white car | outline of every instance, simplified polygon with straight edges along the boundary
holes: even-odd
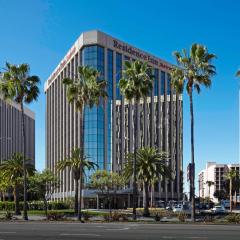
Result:
[[[191,212],[191,208],[187,207],[189,206],[178,204],[180,205],[178,205],[173,208],[173,212],[176,213],[183,212],[187,214],[190,214]]]
[[[175,213],[179,212],[183,212],[184,211],[183,206],[184,205],[178,205],[173,207],[173,212]]]
[[[217,214],[222,214],[226,213],[226,210],[224,206],[216,206],[210,210],[212,211],[210,212]]]

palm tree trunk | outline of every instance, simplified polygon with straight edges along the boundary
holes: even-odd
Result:
[[[235,197],[234,202],[234,207],[236,210],[237,200],[237,191],[235,189],[235,194],[234,199]]]
[[[137,185],[136,172],[137,150],[137,140],[136,142],[137,134],[137,108],[138,104],[136,99],[135,102],[135,125],[134,129],[135,143],[134,153],[133,170],[133,219],[136,220],[136,210],[137,200]]]
[[[80,167],[80,177],[79,192],[79,197],[78,212],[78,220],[81,221],[82,215],[82,192],[83,176],[82,167]]]
[[[143,205],[144,211],[143,215],[146,217],[150,216],[149,215],[149,191],[148,187],[149,189],[149,184],[146,182],[144,182],[143,185],[144,196],[143,201]]]
[[[24,202],[23,209],[24,213],[23,214],[23,218],[24,220],[28,220],[27,209],[27,184],[26,169],[25,158],[26,152],[25,148],[26,150],[25,141],[26,143],[25,134],[25,128],[24,111],[23,102],[21,102],[21,108],[22,124],[22,134],[23,154],[23,174],[24,180],[23,178],[24,196]]]
[[[154,195],[153,197],[154,194],[154,189],[155,191],[154,186],[154,184],[151,184],[151,202],[150,207],[153,208],[153,201]]]
[[[230,212],[232,212],[232,179],[230,179],[230,193],[229,191],[230,197]]]
[[[194,119],[193,102],[192,91],[191,89],[189,94],[190,98],[190,106],[191,124],[191,173],[190,184],[190,188],[192,199],[191,198],[192,206],[191,217],[192,221],[195,221],[195,168],[194,151]]]
[[[15,212],[15,215],[20,215],[21,214],[20,210],[19,201],[19,190],[17,184],[14,188],[13,194],[14,196]]]
[[[83,106],[81,111],[80,112],[80,125],[81,129],[80,138],[81,157],[82,160],[84,156],[84,106]],[[80,176],[79,193],[80,197],[79,195],[78,213],[78,220],[81,221],[82,211],[81,213],[82,207],[82,191],[83,175],[82,168],[80,165]]]
[[[210,209],[210,185],[209,187],[209,194],[208,205],[208,209]]]
[[[78,212],[78,197],[79,193],[78,195],[79,185],[79,179],[77,178],[74,179],[75,183],[75,200],[74,205],[75,203],[74,211],[75,209],[75,214],[79,213]]]
[[[48,219],[48,205],[47,200],[44,196],[43,202],[44,200],[44,207],[46,219]]]

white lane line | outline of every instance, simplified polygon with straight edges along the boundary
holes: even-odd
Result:
[[[117,228],[113,229],[106,229],[104,230],[111,231],[118,231],[129,230],[129,228],[127,227],[125,228],[121,228],[115,229]]]
[[[192,236],[194,237],[184,237],[187,239],[209,239],[206,237],[200,237],[194,236],[196,237]]]
[[[90,234],[76,233],[63,233],[59,235],[62,236],[92,236],[99,237],[102,235],[96,234]]]
[[[16,232],[0,232],[0,234],[16,234]]]

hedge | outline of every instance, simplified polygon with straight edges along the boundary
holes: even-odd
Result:
[[[70,208],[70,204],[65,202],[49,202],[48,205],[48,209],[51,210],[57,210],[68,209]],[[28,202],[28,209],[31,210],[44,210],[44,202],[42,201],[35,201],[33,202]],[[1,202],[0,200],[0,211],[6,210],[10,211],[14,211],[15,207],[15,206],[14,202],[9,202],[11,201],[5,202]],[[21,211],[23,210],[23,202],[20,202],[19,206]]]

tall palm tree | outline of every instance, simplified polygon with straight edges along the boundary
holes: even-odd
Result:
[[[190,102],[191,129],[191,168],[190,187],[190,191],[192,199],[192,211],[191,215],[192,221],[195,221],[195,171],[194,148],[194,121],[193,98],[193,94],[194,88],[199,94],[202,86],[209,88],[211,85],[211,78],[216,74],[215,67],[211,62],[216,57],[214,54],[210,54],[205,46],[198,44],[193,44],[190,49],[189,54],[186,49],[183,49],[182,52],[173,52],[179,67],[180,68],[174,67],[171,73],[172,84],[178,94],[182,94],[186,84],[186,90],[189,96]]]
[[[85,170],[89,170],[94,169],[98,165],[93,162],[89,161],[87,157],[82,154],[82,150],[79,148],[77,148],[72,150],[71,156],[63,160],[59,161],[57,165],[57,169],[60,171],[65,170],[67,167],[71,169],[75,183],[75,213],[78,213],[78,220],[81,220],[81,207],[82,185],[84,180]],[[80,196],[80,200],[78,204],[78,190],[79,188]],[[80,183],[79,185],[79,181],[80,179]]]
[[[63,80],[63,84],[67,86],[67,96],[69,103],[75,104],[76,108],[80,114],[81,136],[82,136],[80,145],[83,150],[84,148],[83,134],[84,132],[84,113],[85,107],[91,108],[98,105],[102,102],[102,98],[107,97],[106,86],[106,81],[102,80],[99,80],[100,74],[98,71],[88,66],[80,66],[78,70],[78,74],[74,79],[66,78]],[[83,151],[82,152],[84,155]]]
[[[34,75],[30,76],[30,66],[27,64],[13,65],[9,63],[6,63],[6,67],[5,71],[0,79],[0,92],[5,99],[9,99],[14,101],[20,105],[21,110],[22,136],[23,166],[24,174],[23,172],[24,182],[24,212],[23,216],[25,220],[28,220],[27,211],[27,186],[26,169],[25,165],[26,151],[25,123],[24,116],[24,103],[29,104],[38,99],[39,93],[39,87],[40,81],[39,77]]]
[[[152,78],[149,73],[151,69],[147,64],[147,62],[143,63],[139,61],[130,62],[125,60],[125,68],[122,75],[124,76],[120,79],[119,84],[120,91],[129,102],[130,104],[135,105],[135,148],[134,153],[135,157],[133,162],[133,218],[136,219],[137,192],[136,170],[136,166],[137,144],[136,137],[137,139],[137,108],[142,98],[146,98],[150,94],[153,87],[153,82]]]
[[[81,158],[84,159],[84,117],[85,107],[93,108],[95,106],[99,106],[107,96],[106,87],[107,86],[106,81],[100,79],[100,73],[95,69],[88,66],[80,66],[78,69],[78,73],[73,79],[67,78],[63,79],[63,84],[67,86],[67,97],[70,104],[75,104],[76,108],[79,112],[80,118],[80,131],[81,136],[80,141],[80,149],[81,149],[80,153],[82,154]],[[75,205],[75,208],[80,208],[76,205]],[[75,201],[75,204],[79,203]]]
[[[208,180],[210,181],[206,181],[206,183],[208,187],[208,192],[209,190],[208,194],[209,198],[208,203],[208,208],[210,205],[210,190],[212,185],[213,187],[214,183],[215,182]]]
[[[232,213],[232,187],[233,179],[237,177],[237,171],[233,169],[229,169],[231,170],[227,172],[225,176],[225,179],[229,180],[230,186],[229,184],[229,189],[230,205],[230,210]]]
[[[144,147],[136,151],[136,179],[143,184],[144,195],[143,202],[144,212],[144,216],[149,216],[149,188],[153,180],[158,179],[161,177],[171,178],[171,172],[170,168],[166,164],[168,160],[166,153],[158,153],[157,149],[148,147]],[[127,179],[130,179],[133,173],[134,169],[133,169],[135,158],[134,154],[129,153],[127,157],[127,161],[124,168],[124,174]]]
[[[13,190],[14,199],[15,205],[15,214],[18,215],[20,214],[19,203],[19,191],[23,181],[24,171],[26,171],[26,174],[31,175],[35,174],[34,173],[35,169],[33,165],[30,160],[26,160],[24,156],[20,153],[14,153],[11,158],[2,162],[0,166],[0,172],[1,170],[3,176],[9,183],[12,186]],[[23,168],[23,163],[25,160],[25,165]]]

